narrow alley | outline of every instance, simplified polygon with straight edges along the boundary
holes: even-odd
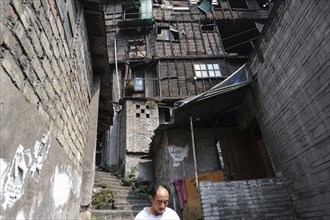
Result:
[[[329,14],[330,0],[32,0],[0,0],[0,220],[84,220],[133,219],[138,212],[151,204],[146,194],[157,191],[150,187],[154,183],[162,184],[161,192],[167,197],[160,205],[173,209],[169,213],[182,220],[258,219],[330,219],[330,42]],[[146,208],[147,215],[164,215]]]

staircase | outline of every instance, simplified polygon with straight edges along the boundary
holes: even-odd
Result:
[[[142,196],[132,191],[130,186],[122,186],[119,178],[107,172],[96,171],[95,175],[93,191],[93,200],[102,201],[97,204],[92,205],[92,219],[101,220],[107,220],[111,219],[116,220],[132,220],[140,210],[141,211],[145,207],[150,206],[147,196]]]

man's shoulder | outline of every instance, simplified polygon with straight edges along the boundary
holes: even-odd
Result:
[[[177,213],[176,214],[176,210],[175,212],[172,208],[167,207],[166,210],[165,215],[166,213],[166,217],[170,217],[172,219],[176,219],[180,220],[180,219]]]
[[[145,209],[145,208],[142,210],[136,215],[135,220],[137,220],[145,218],[145,217],[147,213]]]

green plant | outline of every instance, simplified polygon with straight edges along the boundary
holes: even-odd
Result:
[[[134,185],[134,183],[136,180],[136,178],[137,166],[132,166],[129,171],[125,173],[124,178],[123,176],[122,181],[123,185]]]
[[[92,215],[91,218],[91,220],[97,220],[96,216]]]
[[[136,191],[138,194],[142,196],[146,196],[150,195],[150,190],[151,190],[149,185],[139,184],[135,184],[133,189],[135,193]]]
[[[104,188],[106,189],[102,189],[99,193],[94,194],[92,198],[92,205],[97,205],[101,203],[112,203],[113,201],[113,193],[111,189],[107,188]]]

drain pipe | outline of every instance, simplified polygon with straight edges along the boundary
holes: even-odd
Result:
[[[116,163],[117,171],[120,167],[119,166],[120,148],[119,150],[120,143],[120,139],[119,137],[120,133],[119,130],[120,130],[119,123],[119,114],[120,108],[119,101],[121,96],[120,91],[119,75],[118,72],[117,55],[116,34],[115,36],[114,39],[114,48],[115,64],[116,80],[117,84],[118,100],[116,100],[118,103],[118,109],[116,109],[117,121],[117,139],[116,144],[117,142],[116,153]]]
[[[118,97],[118,101],[117,99],[118,103],[120,99],[121,94],[120,96],[119,77],[118,71],[117,56],[117,52],[116,39],[116,35],[114,38],[114,45],[115,65],[116,76],[117,80],[116,79],[117,83]]]

